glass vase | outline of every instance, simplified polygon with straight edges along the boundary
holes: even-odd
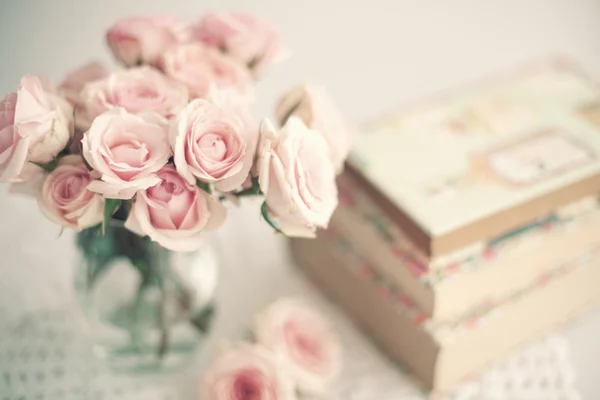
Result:
[[[141,237],[125,229],[122,222],[113,220],[103,233],[101,227],[88,228],[77,234],[77,245],[80,255],[76,278],[76,292],[89,324],[95,352],[98,356],[105,358],[114,370],[129,372],[154,371],[175,368],[184,365],[194,354],[196,349],[209,329],[214,312],[214,293],[217,281],[218,263],[214,241],[207,240],[198,252],[181,253],[168,250],[146,237]]]

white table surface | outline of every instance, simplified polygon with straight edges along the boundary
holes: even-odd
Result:
[[[103,40],[104,30],[117,18],[125,15],[168,12],[186,19],[213,8],[241,8],[258,13],[278,27],[294,53],[289,61],[274,68],[259,84],[256,116],[271,116],[273,103],[280,92],[304,79],[326,84],[341,109],[352,124],[410,102],[546,55],[557,53],[569,54],[581,61],[592,74],[600,76],[600,0],[455,0],[451,1],[351,0],[254,1],[232,0],[132,0],[128,1],[0,0],[0,93],[14,90],[21,75],[27,72],[45,74],[58,82],[68,69],[91,59],[111,61]],[[69,235],[55,240],[59,230],[42,217],[33,201],[8,196],[3,187],[0,191],[0,305],[5,319],[16,318],[21,312],[38,308],[59,306],[70,293],[73,258]],[[266,281],[288,268],[282,241],[272,235],[259,218],[258,204],[249,204],[234,210],[221,233],[227,253],[226,261],[240,270],[226,279],[243,279],[244,274],[262,274]],[[584,399],[597,399],[600,388],[597,373],[600,366],[600,309],[565,329],[572,351],[572,356],[578,375],[577,386]],[[266,286],[252,300],[236,304],[240,315],[250,315],[282,290]],[[226,321],[232,332],[249,322],[242,319]]]

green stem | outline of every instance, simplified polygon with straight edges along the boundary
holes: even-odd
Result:
[[[257,177],[252,177],[252,186],[249,188],[236,193],[232,193],[237,197],[254,196],[259,196],[263,195]]]
[[[160,361],[163,359],[168,350],[169,344],[169,332],[166,313],[167,303],[167,298],[165,284],[163,280],[163,275],[168,267],[168,259],[169,253],[161,250],[163,249],[158,249],[153,258],[158,262],[154,263],[151,263],[152,267],[158,269],[155,271],[156,282],[159,288],[161,295],[161,300],[157,318],[160,331],[160,335],[159,344],[157,350],[157,355]]]
[[[158,358],[162,360],[167,352],[169,343],[169,333],[167,324],[166,319],[166,306],[167,300],[164,288],[161,288],[161,305],[159,311],[159,316],[158,320],[161,333],[159,344],[157,352]]]
[[[259,196],[263,194],[261,193],[254,192],[250,190],[245,190],[238,193],[235,193],[235,196],[238,197],[255,196]]]
[[[278,233],[283,234],[283,233],[270,218],[268,214],[267,206],[267,202],[263,202],[261,208],[261,213],[266,222]]]
[[[139,324],[139,320],[143,303],[144,293],[146,289],[147,285],[145,279],[142,278],[138,289],[136,295],[133,305],[132,310],[132,319],[133,323],[130,331],[131,339],[134,348],[138,351],[142,351],[141,330]]]

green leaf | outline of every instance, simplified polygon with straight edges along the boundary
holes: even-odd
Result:
[[[263,194],[260,188],[259,182],[258,181],[258,177],[253,177],[251,178],[252,186],[249,188],[233,194],[238,197],[253,196],[261,195]]]
[[[209,194],[212,194],[212,189],[209,183],[200,181],[201,180],[197,180],[196,184],[200,189]]]
[[[113,215],[113,219],[121,221],[126,221],[129,215],[132,206],[131,202],[123,202],[116,212]]]
[[[112,235],[102,235],[102,224],[97,225],[83,230],[76,235],[77,245],[83,256],[85,257],[87,266],[87,278],[86,283],[88,288],[91,289],[97,281],[104,273],[108,271],[114,259],[118,258],[119,254],[116,252],[114,239]]]
[[[57,167],[58,163],[56,159],[55,159],[50,162],[45,164],[41,163],[33,162],[30,163],[34,164],[43,169],[47,172],[51,172]]]
[[[260,195],[262,195],[263,194],[261,189],[260,187],[259,180],[258,176],[254,177],[254,175],[251,179],[252,185],[252,189],[253,189],[255,194]]]
[[[278,233],[283,234],[275,224],[270,218],[268,215],[268,211],[266,202],[263,202],[261,208],[261,213],[266,222]]]
[[[111,219],[116,210],[118,209],[122,202],[122,200],[118,199],[107,199],[105,200],[104,211],[104,219],[102,227],[102,234],[104,235],[106,232],[106,227]]]

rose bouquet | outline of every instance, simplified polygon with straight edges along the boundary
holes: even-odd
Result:
[[[340,172],[349,149],[349,139],[342,118],[323,88],[302,84],[285,93],[275,106],[277,125],[265,119],[259,124],[248,109],[254,100],[254,82],[269,65],[281,60],[288,53],[273,28],[250,15],[234,12],[209,14],[189,25],[171,17],[138,17],[119,20],[106,34],[108,45],[121,67],[111,73],[96,61],[71,72],[57,88],[44,78],[26,74],[15,92],[4,96],[0,117],[0,181],[10,183],[16,190],[36,191],[41,212],[62,227],[76,229],[78,246],[85,260],[79,287],[88,292],[95,288],[100,277],[109,275],[116,260],[127,261],[137,273],[136,294],[124,300],[129,305],[109,316],[104,312],[97,318],[119,325],[129,332],[136,349],[142,351],[147,343],[140,321],[156,327],[157,332],[149,341],[155,344],[161,357],[168,350],[170,324],[189,319],[198,327],[204,326],[209,313],[202,298],[202,312],[193,312],[201,295],[184,287],[190,281],[174,274],[173,262],[182,255],[202,248],[204,234],[219,227],[226,218],[226,202],[237,204],[243,196],[264,196],[260,214],[275,231],[291,236],[314,237],[316,229],[326,227],[337,204],[336,173]],[[104,297],[118,299],[111,284]],[[147,302],[157,303],[150,313],[144,311]]]

